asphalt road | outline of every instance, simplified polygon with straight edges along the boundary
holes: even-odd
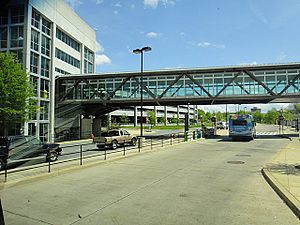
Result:
[[[107,162],[54,176],[17,185],[3,189],[1,195],[4,214],[7,224],[21,225],[50,224],[85,224],[89,225],[98,224],[120,224],[124,225],[141,224],[162,224],[166,225],[193,224],[198,225],[222,224],[292,225],[300,222],[269,186],[262,176],[260,171],[264,164],[282,147],[288,143],[289,139],[259,139],[249,142],[230,141],[227,137],[223,139],[210,139],[171,146],[163,149]]]

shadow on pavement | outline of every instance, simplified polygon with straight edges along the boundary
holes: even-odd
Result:
[[[299,164],[291,164],[281,163],[275,164],[271,163],[273,164],[269,164],[264,167],[270,171],[270,172],[283,174],[286,175],[300,175],[300,169],[296,168]]]

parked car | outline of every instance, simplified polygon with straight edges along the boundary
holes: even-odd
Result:
[[[114,129],[106,132],[103,132],[100,137],[94,137],[93,141],[99,149],[103,148],[107,146],[113,148],[111,149],[116,149],[119,145],[123,145],[128,144],[135,146],[137,141],[137,137],[132,135],[128,132],[126,130],[118,129]]]
[[[6,136],[0,137],[0,170],[6,168],[13,168],[35,159],[35,158],[40,157],[44,158],[43,162],[44,161],[55,161],[58,159],[58,155],[61,154],[62,150],[58,144],[50,143],[43,143],[35,137],[31,136],[24,136]]]

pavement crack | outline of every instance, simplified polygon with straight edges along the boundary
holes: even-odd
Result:
[[[171,176],[179,171],[180,171],[186,168],[185,166],[184,168],[180,168],[173,171],[169,173],[165,176],[161,177],[161,178],[156,180],[141,187],[121,197],[112,202],[111,202],[104,206],[85,216],[82,216],[82,218],[78,219],[70,224],[70,225],[75,224],[80,221],[89,217],[111,206],[129,197],[134,194],[139,192],[144,189],[148,188],[148,187],[158,183],[163,180]]]
[[[28,219],[40,222],[45,224],[54,225],[53,223],[50,223],[46,221],[40,219],[34,218],[24,215],[17,213],[7,210],[2,210],[4,211],[11,214],[19,216],[24,218],[28,218]]]

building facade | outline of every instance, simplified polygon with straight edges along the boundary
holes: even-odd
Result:
[[[42,141],[54,140],[54,124],[55,117],[54,113],[55,105],[54,97],[55,85],[55,76],[59,74],[86,74],[95,72],[96,32],[87,24],[62,0],[12,0],[0,2],[0,52],[14,52],[22,64],[34,86],[35,97],[40,110],[35,114],[31,116],[30,121],[26,122],[24,126],[24,134],[40,137]]]

